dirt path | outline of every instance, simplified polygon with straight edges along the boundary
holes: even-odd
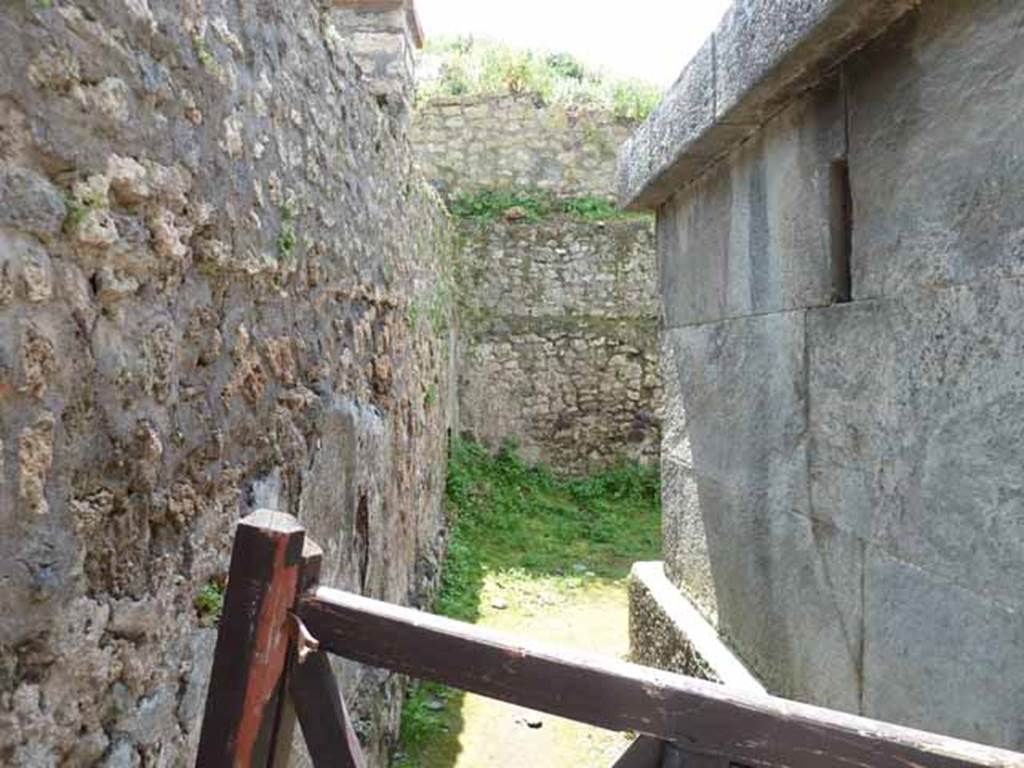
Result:
[[[473,695],[457,695],[434,704],[448,709],[448,725],[433,736],[418,761],[418,768],[496,768],[500,766],[521,766],[525,768],[575,768],[610,765],[629,743],[627,735],[609,732]],[[494,574],[487,576],[481,596],[481,614],[477,624],[525,636],[546,643],[624,658],[628,651],[627,606],[625,583],[581,575],[577,578],[548,578],[514,574]]]
[[[494,454],[473,443],[455,439],[452,444],[445,498],[452,521],[441,589],[433,607],[438,614],[515,634],[536,642],[615,657],[625,657],[628,647],[627,575],[632,562],[657,559],[660,551],[660,488],[657,470],[624,464],[587,477],[563,477],[522,462],[510,448]],[[392,762],[393,768],[570,768],[604,768],[612,764],[629,743],[627,737],[459,692],[428,682],[412,686],[403,706],[400,747]]]

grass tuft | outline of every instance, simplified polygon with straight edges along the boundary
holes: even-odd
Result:
[[[639,215],[623,211],[607,198],[593,195],[570,197],[558,197],[544,190],[530,187],[517,188],[486,188],[471,192],[463,192],[455,196],[449,203],[450,212],[457,218],[493,221],[502,218],[511,218],[529,222],[536,222],[546,217],[558,215],[565,215],[584,221],[593,221],[635,217]]]
[[[201,587],[193,602],[197,615],[202,626],[215,626],[219,621],[223,610],[225,590],[226,586],[222,578],[213,578]]]
[[[294,253],[297,243],[297,237],[295,225],[295,212],[293,204],[289,202],[282,206],[281,211],[281,224],[277,239],[277,250],[279,259],[283,261],[289,260]]]

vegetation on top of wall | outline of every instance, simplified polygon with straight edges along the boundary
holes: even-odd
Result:
[[[564,213],[586,220],[596,220],[620,217],[630,215],[605,198],[598,196],[578,196],[561,200],[559,206]]]
[[[471,192],[461,192],[448,202],[448,207],[454,217],[461,218],[472,218],[492,221],[501,218],[512,220],[537,221],[544,217],[561,214],[587,221],[593,221],[629,217],[637,215],[622,210],[605,197],[590,195],[570,197],[558,197],[544,190],[533,188],[506,188],[502,189],[482,189]]]
[[[478,444],[456,438],[452,441],[446,487],[446,503],[451,523],[448,550],[443,569],[441,588],[433,608],[436,613],[471,623],[480,617],[485,592],[499,582],[505,594],[515,594],[518,601],[575,600],[588,583],[624,580],[633,562],[660,557],[660,485],[658,468],[623,463],[608,470],[584,477],[562,477],[541,466],[527,466],[510,444],[494,455]],[[424,752],[444,753],[459,727],[459,693],[440,684],[422,683],[412,687],[403,709],[401,725],[401,755],[395,764],[401,768],[434,764],[424,758]],[[511,604],[502,609],[509,614],[516,609]]]
[[[535,51],[516,48],[500,43],[468,37],[438,39],[427,44],[418,67],[420,97],[425,100],[468,95],[535,94],[546,102],[606,109],[620,119],[638,121],[645,119],[657,104],[663,93],[662,89],[638,79],[616,79],[584,64],[568,53]]]

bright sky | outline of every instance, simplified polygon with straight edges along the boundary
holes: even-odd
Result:
[[[670,84],[713,29],[731,0],[542,0],[415,0],[427,38],[471,34],[525,47],[568,51],[586,62],[620,76],[638,76],[660,85]]]

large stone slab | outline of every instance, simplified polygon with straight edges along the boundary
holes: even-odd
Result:
[[[620,153],[618,180],[620,190],[644,190],[645,198],[664,200],[683,184],[687,176],[705,166],[731,144],[709,131],[715,122],[714,41],[709,39],[694,56],[646,122],[635,131]],[[687,162],[679,162],[680,147],[686,147],[688,158]],[[736,131],[728,131],[728,138],[732,138]],[[742,133],[749,133],[750,128],[741,128]]]
[[[850,167],[855,209],[853,276],[854,298],[893,296],[915,287],[965,283],[1024,272],[1024,229],[1020,214],[1024,204],[1024,106],[1024,54],[1019,31],[1024,21],[1024,5],[996,0],[938,0],[926,3],[896,31],[851,61],[848,70],[850,108]]]
[[[857,303],[808,313],[812,496],[815,515],[874,543],[901,558],[974,591],[1024,607],[1024,526],[1021,521],[1024,503],[1024,381],[1024,281],[1008,280],[995,284],[925,292],[896,300]]]
[[[764,125],[756,137],[677,183],[658,213],[662,288],[666,306],[666,416],[663,451],[667,572],[775,693],[1011,747],[1023,744],[1021,686],[1014,685],[1024,652],[1024,421],[1024,230],[1019,223],[1024,146],[1019,3],[937,1],[923,3],[875,44],[845,57],[839,76],[847,85],[853,204],[853,303],[831,306],[828,165],[844,156],[842,105],[829,112],[820,79],[812,95],[795,97],[783,80],[796,49],[806,51],[819,26],[804,26],[796,47],[786,48],[788,17],[800,28],[800,14],[887,13],[881,3],[738,1],[716,34],[716,59],[733,52],[732,72],[715,71],[717,126]],[[750,9],[780,11],[759,21]],[[685,149],[674,168],[697,157]],[[892,3],[890,21],[908,5]]]
[[[686,432],[703,507],[718,512],[744,512],[748,514],[780,508],[807,512],[804,373],[804,320],[801,312],[730,320],[715,324],[667,330],[665,343],[673,347],[675,368],[663,370],[664,377],[677,376],[687,423]],[[665,444],[663,453],[676,453],[678,447]]]
[[[687,413],[683,397],[679,358],[682,350],[670,333],[662,338],[661,368],[664,372],[663,393],[661,469],[661,490],[662,508],[669,513],[662,515],[663,553],[666,572],[673,583],[687,594],[712,623],[717,623],[717,605],[705,530],[700,504],[689,434]]]
[[[689,594],[688,575],[697,574],[696,595],[713,592],[719,630],[773,692],[854,711],[859,705],[861,547],[855,538],[832,526],[812,522],[809,515],[803,313],[795,312],[738,319],[667,331],[666,341],[674,367],[663,372],[677,379],[685,413],[672,415],[662,455],[668,457],[664,517],[678,522],[666,525],[666,557],[676,558],[670,572]]]
[[[906,564],[876,548],[870,548],[866,565],[864,709],[866,715],[1018,750],[1024,748],[1024,687],[1019,682],[1024,664],[1024,612],[973,592],[913,565]]]
[[[830,164],[845,154],[845,144],[842,97],[835,81],[789,107],[758,134],[698,182],[669,201],[659,215],[658,244],[666,326],[670,327],[831,303],[833,293],[830,263]]]
[[[732,516],[719,515],[713,524],[710,509],[706,513],[713,570],[718,593],[719,631],[773,694],[855,713],[860,709],[862,630],[861,588],[863,567],[863,548],[857,538],[784,508],[744,514],[736,510]]]

